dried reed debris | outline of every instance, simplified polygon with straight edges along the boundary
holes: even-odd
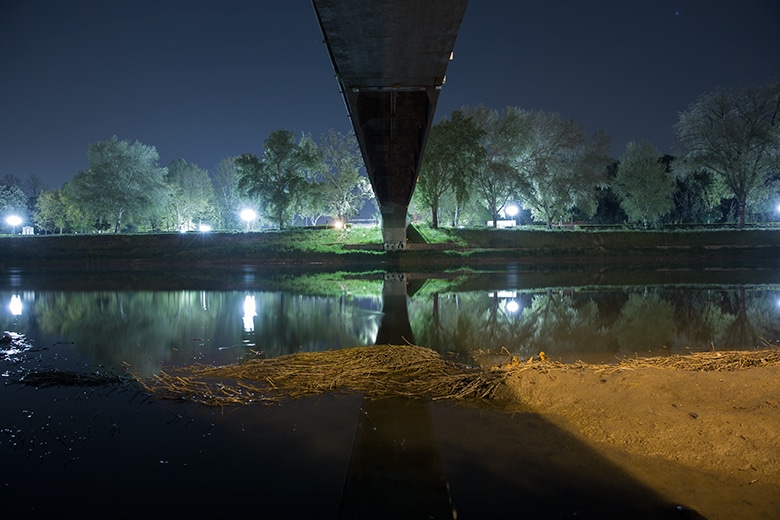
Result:
[[[614,364],[562,363],[550,360],[542,353],[523,363],[510,354],[506,363],[486,368],[475,368],[445,360],[433,350],[413,345],[377,345],[322,352],[307,352],[267,359],[255,358],[238,364],[215,367],[198,365],[162,372],[141,382],[145,389],[158,397],[190,400],[199,403],[219,406],[258,403],[273,403],[285,398],[296,398],[332,392],[358,392],[372,398],[397,397],[462,400],[493,398],[501,384],[511,375],[518,375],[527,370],[546,372],[573,370],[613,373],[618,371],[652,367],[671,370],[710,371],[729,371],[780,364],[780,348],[770,345],[765,350],[747,351],[708,352],[648,358],[625,358]]]
[[[141,382],[147,390],[160,397],[182,398],[209,405],[247,404],[255,402],[275,402],[282,398],[296,398],[331,392],[359,392],[374,398],[397,396],[413,398],[454,399],[491,397],[504,378],[497,372],[487,372],[442,359],[434,350],[412,345],[377,345],[322,352],[308,352],[267,359],[252,359],[239,364],[216,367],[194,366],[161,373]]]

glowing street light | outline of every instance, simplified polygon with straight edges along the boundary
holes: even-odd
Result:
[[[516,205],[512,204],[514,205],[509,205],[505,210],[507,216],[508,216],[512,219],[519,213],[519,209]]]
[[[240,216],[242,220],[246,221],[247,225],[247,231],[251,230],[250,229],[250,223],[256,219],[257,215],[255,211],[249,208],[246,208],[241,211]]]
[[[6,218],[6,220],[7,224],[11,226],[12,226],[12,234],[15,234],[15,227],[20,225],[22,222],[22,218],[17,215],[11,215]]]

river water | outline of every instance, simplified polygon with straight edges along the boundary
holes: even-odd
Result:
[[[780,272],[772,269],[712,273],[704,278],[695,273],[587,276],[581,285],[571,273],[539,277],[511,269],[488,273],[352,273],[312,277],[304,273],[264,274],[259,268],[224,273],[224,285],[174,272],[110,276],[81,273],[10,272],[0,286],[0,326],[16,339],[0,344],[0,491],[4,510],[42,518],[68,508],[83,517],[184,516],[199,517],[248,512],[263,518],[431,518],[503,518],[556,516],[677,518],[678,508],[628,476],[535,414],[412,401],[366,401],[359,395],[330,395],[274,405],[220,409],[154,399],[135,385],[19,384],[27,373],[44,372],[152,375],[170,366],[235,363],[248,354],[264,357],[402,341],[433,348],[444,356],[469,363],[472,348],[525,358],[544,352],[553,360],[608,362],[627,356],[663,355],[713,349],[751,349],[780,341]]]

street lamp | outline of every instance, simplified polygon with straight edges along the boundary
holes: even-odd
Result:
[[[256,219],[257,215],[255,211],[249,208],[246,208],[241,211],[240,215],[241,219],[247,223],[247,232],[250,228],[250,223]]]
[[[22,218],[17,215],[11,215],[7,217],[6,221],[8,225],[12,226],[12,234],[15,234],[15,227],[20,225],[22,222]]]

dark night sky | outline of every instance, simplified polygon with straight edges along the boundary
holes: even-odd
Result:
[[[0,176],[11,174],[23,179],[35,173],[53,190],[86,166],[88,144],[116,136],[156,146],[163,166],[179,157],[212,171],[222,158],[246,152],[261,153],[263,140],[275,129],[283,128],[312,134],[316,139],[329,128],[347,132],[351,125],[309,0],[213,1],[96,1],[0,0]],[[619,156],[628,141],[647,139],[663,153],[673,153],[673,126],[679,114],[701,94],[716,88],[765,83],[780,78],[780,3],[775,0],[720,1],[716,0],[547,0],[529,1],[471,0],[465,16],[436,113],[438,120],[462,105],[482,104],[499,109],[508,105],[559,112],[593,131],[602,129],[613,138],[613,155]]]

